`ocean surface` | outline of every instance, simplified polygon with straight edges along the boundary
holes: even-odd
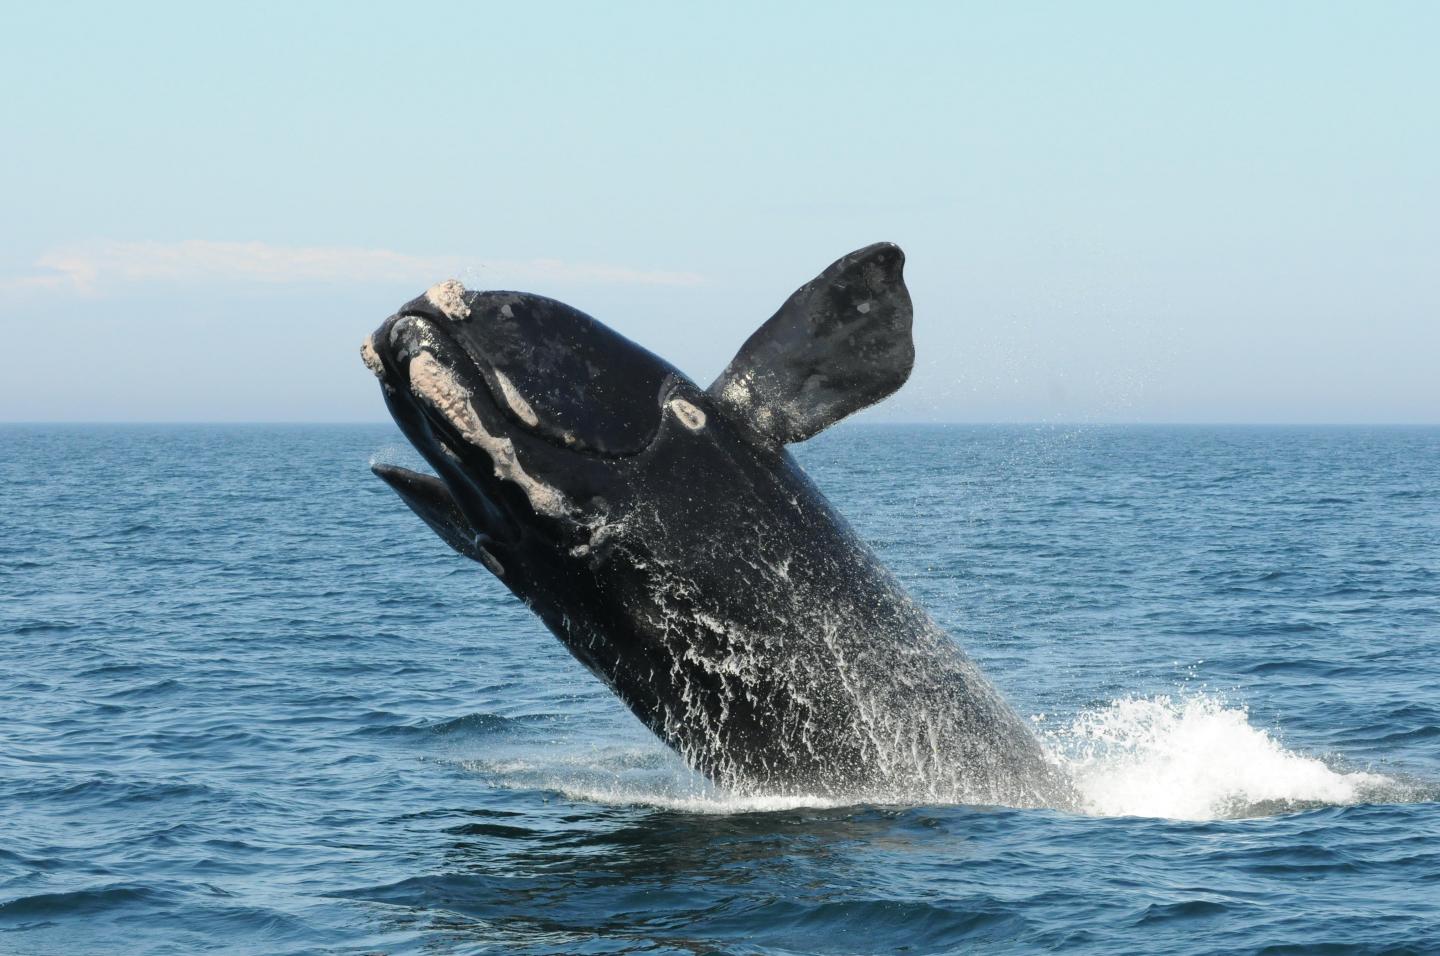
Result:
[[[1440,428],[908,427],[845,425],[795,450],[813,478],[1075,773],[1089,812],[732,798],[693,776],[482,569],[450,552],[366,468],[372,458],[414,462],[390,426],[0,426],[0,952],[19,954],[525,954],[1353,953],[1440,953]]]

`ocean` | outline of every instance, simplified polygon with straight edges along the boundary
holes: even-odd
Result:
[[[850,423],[794,449],[815,481],[1033,726],[1076,779],[1087,812],[731,796],[692,774],[485,571],[448,550],[366,467],[371,460],[415,462],[393,426],[0,426],[0,952],[18,954],[443,954],[1440,953],[1440,427],[894,426]]]

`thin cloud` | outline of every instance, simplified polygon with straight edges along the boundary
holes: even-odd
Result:
[[[424,286],[446,277],[470,278],[490,284],[501,282],[544,281],[570,283],[683,286],[699,284],[705,280],[695,273],[649,270],[615,265],[547,259],[514,260],[469,258],[460,256],[419,256],[390,250],[349,247],[283,246],[259,242],[222,242],[203,240],[187,240],[176,242],[92,242],[53,250],[37,258],[32,274],[0,279],[0,289],[9,291],[46,290],[94,294],[125,284],[211,282],[282,284],[410,281]]]

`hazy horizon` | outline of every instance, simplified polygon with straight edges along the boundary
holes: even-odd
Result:
[[[517,288],[554,296],[598,317],[706,384],[787,295],[840,255],[879,239],[901,244],[914,305],[917,364],[911,383],[863,420],[968,424],[1440,424],[1440,121],[1437,5],[923,4],[883,11],[861,4],[693,9],[641,2],[617,10],[561,3],[477,8],[458,3],[361,10],[337,3],[216,10],[155,3],[132,7],[15,8],[0,44],[1,122],[17,147],[0,155],[0,327],[13,355],[0,384],[0,422],[380,423],[386,411],[357,351],[361,338],[401,303],[450,275],[475,288]]]
[[[859,415],[841,422],[831,428],[975,428],[1079,431],[1087,429],[1304,429],[1327,430],[1382,429],[1440,429],[1440,423],[1432,422],[1197,422],[1074,421],[961,421],[884,419]],[[386,426],[399,430],[390,418],[349,421],[292,420],[0,420],[0,428],[95,427],[222,427],[255,428],[320,427],[359,428]]]

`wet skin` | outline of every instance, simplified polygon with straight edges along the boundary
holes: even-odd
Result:
[[[547,298],[515,292],[467,292],[452,282],[435,287],[388,318],[361,348],[396,422],[437,473],[433,477],[381,464],[375,471],[454,549],[486,566],[655,733],[721,786],[754,793],[796,792],[1031,805],[1063,805],[1070,792],[1032,735],[980,672],[913,601],[806,477],[785,449],[902,386],[913,364],[911,309],[899,247],[879,244],[849,254],[800,289],[750,338],[717,381],[704,390],[666,362],[575,309]]]

